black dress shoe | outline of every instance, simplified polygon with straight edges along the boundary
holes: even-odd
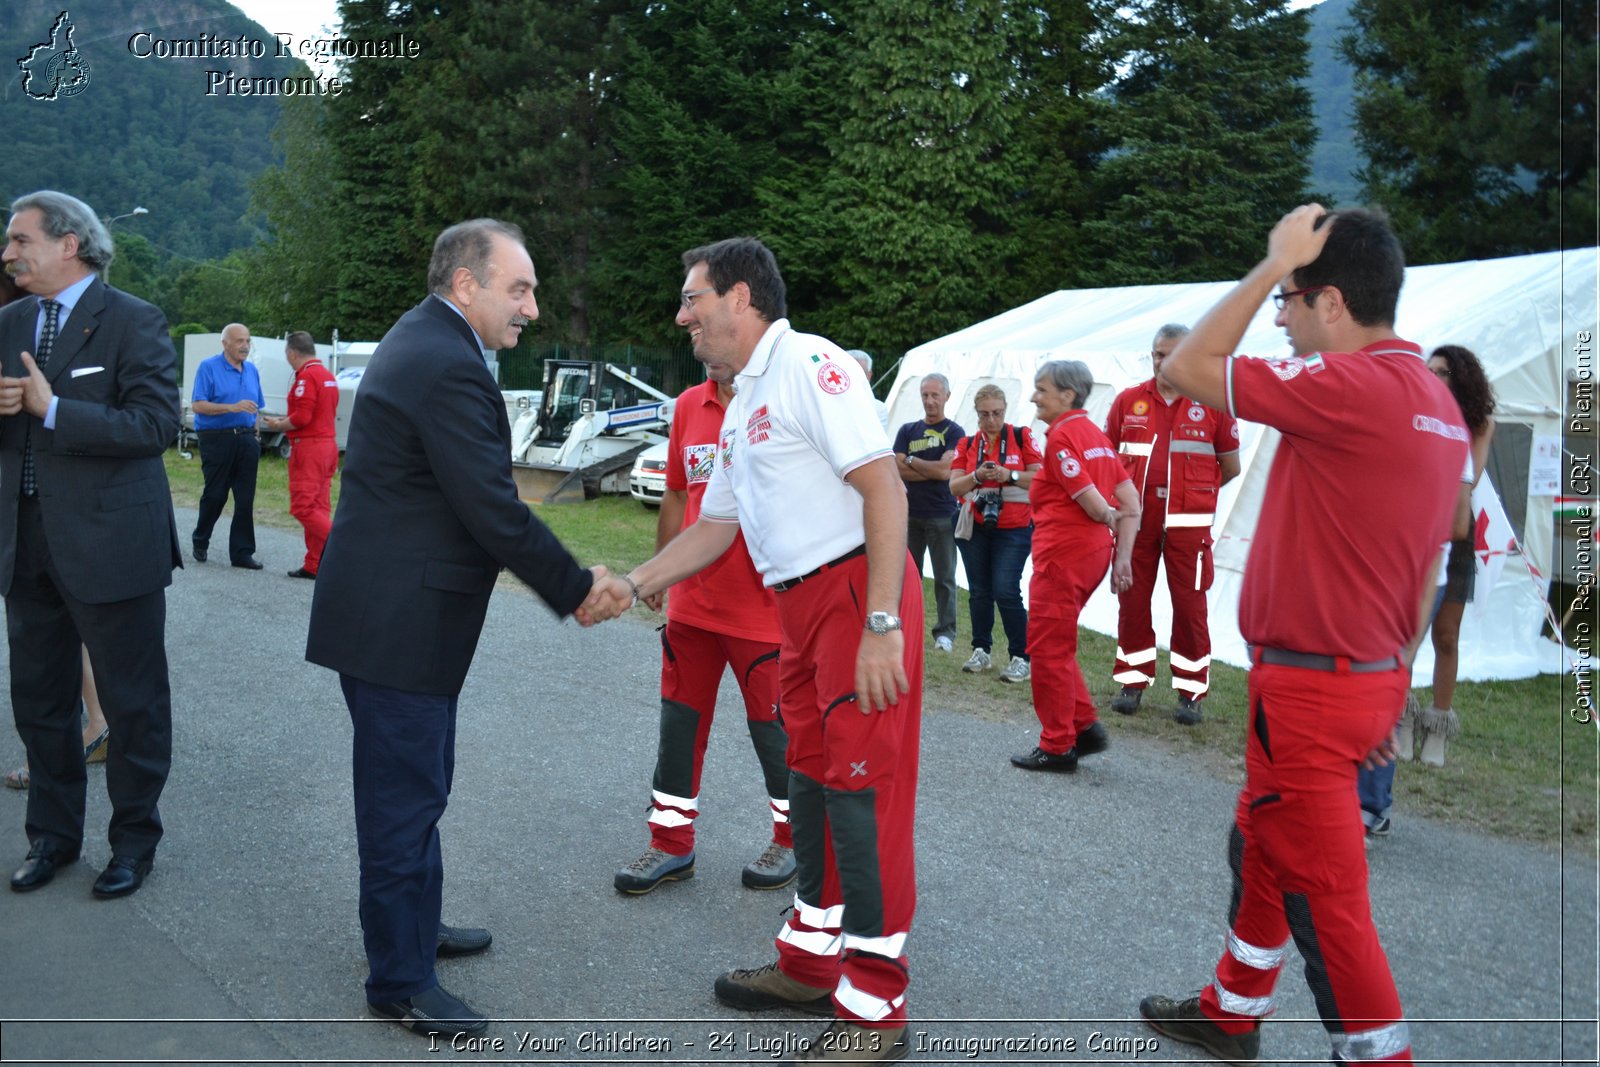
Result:
[[[124,857],[114,857],[93,884],[92,892],[95,897],[102,899],[111,899],[130,895],[138,890],[154,865],[151,859],[132,859]]]
[[[1058,754],[1049,753],[1036,746],[1030,753],[1010,757],[1010,762],[1017,767],[1028,770],[1070,773],[1077,769],[1078,755],[1075,749],[1069,749],[1066,753]]]
[[[232,567],[258,571],[263,569],[263,564],[251,557],[244,557],[232,561]]]
[[[394,1020],[404,1027],[419,1033],[452,1036],[481,1034],[487,1029],[488,1019],[438,985],[428,990],[403,1000],[388,1002],[369,1002],[369,1011],[377,1016]]]
[[[207,562],[208,552],[207,548],[197,544],[192,546],[192,553],[193,559],[197,562]]]
[[[287,572],[287,576],[291,578],[314,580],[316,576],[315,572],[307,571],[303,566],[294,570]]]
[[[464,956],[480,953],[487,949],[492,942],[492,936],[489,930],[481,928],[458,928],[449,926],[441,922],[438,931],[437,956],[442,957]]]
[[[1110,747],[1108,733],[1103,724],[1097,721],[1077,735],[1073,749],[1077,756],[1082,757],[1104,752]]]
[[[12,890],[18,892],[28,892],[44,886],[52,880],[57,870],[76,861],[78,857],[78,852],[66,852],[47,842],[33,843],[23,863],[11,876],[10,885]]]

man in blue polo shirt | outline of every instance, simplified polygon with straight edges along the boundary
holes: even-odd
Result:
[[[222,335],[223,353],[204,360],[197,369],[191,405],[200,446],[204,484],[193,541],[194,560],[206,562],[211,532],[231,492],[234,506],[229,538],[229,556],[232,566],[253,570],[263,569],[254,556],[253,504],[260,450],[256,429],[257,412],[264,402],[258,370],[248,359],[251,349],[250,329],[235,322],[225,327]]]

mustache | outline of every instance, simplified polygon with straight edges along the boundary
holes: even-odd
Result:
[[[512,319],[509,325],[521,327],[529,325],[532,320],[526,316],[516,315]]]

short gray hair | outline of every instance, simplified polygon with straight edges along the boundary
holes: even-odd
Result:
[[[1152,349],[1163,340],[1180,339],[1190,333],[1190,326],[1176,323],[1170,323],[1158,328],[1152,342]]]
[[[940,385],[946,394],[949,394],[951,390],[949,381],[943,373],[933,372],[923,376],[921,382],[935,381]]]
[[[1057,390],[1072,390],[1075,398],[1074,402],[1077,407],[1085,407],[1093,388],[1093,377],[1085,362],[1074,360],[1051,360],[1041,366],[1035,378],[1047,378]]]
[[[493,255],[493,239],[496,235],[507,238],[520,246],[526,245],[523,233],[516,225],[489,218],[478,218],[455,224],[444,230],[436,239],[428,268],[427,283],[429,291],[442,297],[449,294],[453,277],[457,269],[466,268],[480,284],[488,284],[489,265]]]
[[[862,367],[869,376],[872,372],[873,364],[872,356],[864,350],[855,349],[849,350],[845,353],[855,359]]]
[[[50,190],[44,190],[18,197],[11,205],[12,216],[33,208],[42,212],[42,228],[51,239],[59,240],[69,234],[76,235],[78,242],[77,258],[96,271],[106,271],[114,257],[114,245],[109,231],[87,204],[67,194]]]

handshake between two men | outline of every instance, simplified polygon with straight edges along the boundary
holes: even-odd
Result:
[[[603,565],[596,565],[590,568],[594,576],[593,584],[588,595],[574,612],[574,616],[581,625],[587,627],[616,618],[628,610],[641,599],[637,584],[626,575],[614,575]],[[659,610],[662,598],[658,595],[646,601],[654,609]]]

